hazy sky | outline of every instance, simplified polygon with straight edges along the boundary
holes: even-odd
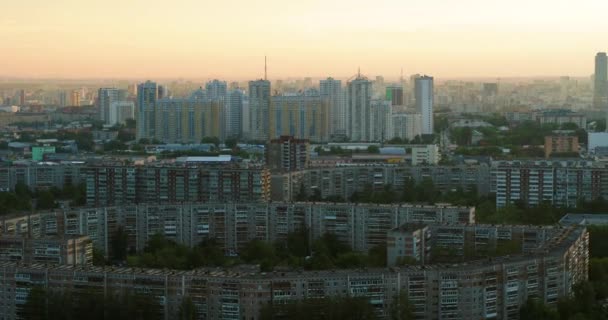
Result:
[[[263,77],[263,56],[268,54],[269,78],[293,76],[327,76],[344,77],[354,74],[359,66],[364,74],[397,78],[402,66],[405,74],[424,73],[442,77],[590,75],[593,71],[593,58],[596,52],[608,50],[608,0],[602,0],[341,0],[231,0],[0,0],[0,76],[41,77],[119,77],[152,78],[166,77],[246,79]]]

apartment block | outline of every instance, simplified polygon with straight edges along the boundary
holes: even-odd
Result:
[[[93,246],[91,241],[88,236],[73,236],[51,237],[32,238],[25,235],[2,235],[0,238],[0,261],[10,261],[24,263],[38,263],[64,265],[88,265],[92,264],[92,252]]]
[[[359,205],[343,203],[285,203],[281,202],[263,203],[259,202],[221,203],[207,203],[168,205],[123,205],[119,207],[82,208],[32,214],[31,215],[0,218],[0,234],[15,235],[29,234],[34,238],[49,236],[78,235],[87,235],[99,249],[109,252],[111,235],[121,226],[128,235],[129,248],[136,251],[144,248],[149,238],[156,234],[161,234],[170,239],[188,246],[195,246],[204,239],[215,238],[227,253],[238,253],[239,249],[253,239],[268,241],[286,240],[288,233],[307,227],[312,241],[327,233],[332,233],[355,250],[364,252],[375,246],[385,244],[387,231],[408,222],[439,223],[475,223],[475,208],[444,205],[413,205],[409,204],[389,205]]]
[[[151,165],[147,166],[90,166],[82,169],[82,178],[86,182],[87,194],[87,206],[111,206],[138,203],[168,203],[224,201],[228,202],[263,201],[269,200],[270,192],[270,175],[267,169],[259,167],[247,168],[231,165],[214,166],[210,165],[176,165],[158,166]]]
[[[309,141],[305,139],[298,139],[291,136],[282,136],[276,139],[271,140],[268,146],[266,157],[266,166],[272,171],[295,171],[302,170],[308,167],[309,159]]]
[[[35,286],[42,286],[60,291],[66,288],[80,292],[95,290],[108,294],[128,288],[150,295],[160,302],[162,319],[173,319],[177,317],[182,300],[188,296],[194,304],[200,319],[259,319],[261,307],[265,304],[283,304],[291,301],[347,295],[366,299],[371,303],[380,319],[387,319],[393,298],[401,292],[406,292],[416,319],[519,319],[519,309],[529,297],[535,297],[550,305],[556,305],[558,299],[573,294],[573,285],[588,278],[588,234],[584,228],[567,228],[556,234],[537,254],[508,256],[464,263],[415,266],[385,269],[271,272],[261,273],[249,268],[220,269],[200,269],[188,271],[120,268],[114,267],[22,265],[12,262],[0,262],[0,280],[5,291],[0,297],[0,313],[7,319],[15,319],[18,308],[26,302],[30,290]]]
[[[559,207],[576,207],[580,200],[588,201],[608,197],[608,169],[604,163],[585,161],[497,161],[492,164],[492,174],[495,185],[497,207],[502,207],[519,202],[529,206],[535,206],[544,202]]]

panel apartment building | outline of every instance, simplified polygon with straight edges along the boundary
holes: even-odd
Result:
[[[579,200],[590,201],[600,198],[608,199],[608,167],[602,163],[586,161],[498,161],[493,163],[492,174],[495,186],[497,207],[502,207],[519,202],[529,206],[535,206],[545,202],[557,207],[576,207]]]
[[[475,222],[474,208],[445,205],[413,205],[409,204],[389,205],[359,205],[343,203],[280,203],[245,202],[241,203],[205,203],[170,205],[143,204],[139,205],[123,205],[119,207],[82,208],[40,213],[30,215],[0,218],[0,234],[16,235],[29,233],[33,237],[72,235],[88,235],[96,246],[108,253],[112,234],[122,225],[127,234],[130,249],[137,251],[144,248],[149,238],[156,234],[161,234],[170,239],[188,246],[196,246],[204,239],[215,238],[227,253],[236,253],[250,241],[256,239],[266,241],[286,240],[288,233],[307,227],[310,232],[311,241],[331,232],[355,250],[364,252],[375,246],[385,244],[387,231],[407,222],[440,223],[454,224],[459,223],[469,224]]]
[[[220,201],[231,202],[264,201],[268,200],[270,195],[270,175],[267,169],[260,167],[254,167],[248,168],[230,165],[214,166],[146,165],[148,166],[90,166],[82,169],[83,179],[86,183],[87,197],[87,205],[96,207],[103,206],[113,206],[137,203],[171,203],[194,202],[213,202]]]
[[[160,319],[173,319],[177,317],[182,300],[188,296],[194,304],[200,319],[259,319],[261,307],[269,303],[277,305],[299,300],[348,295],[367,299],[373,306],[380,319],[388,319],[391,302],[401,292],[406,292],[416,319],[426,320],[437,319],[518,319],[520,308],[529,297],[536,297],[550,305],[556,305],[558,299],[572,294],[573,285],[588,278],[588,234],[584,228],[570,228],[563,230],[547,243],[538,254],[513,256],[454,264],[442,264],[384,269],[274,272],[264,273],[242,268],[228,269],[200,269],[189,271],[142,269],[136,268],[23,265],[12,262],[0,262],[0,281],[7,290],[0,297],[0,313],[7,319],[16,319],[17,309],[27,301],[27,295],[33,286],[43,286],[57,290],[68,288],[84,293],[90,290],[110,293],[128,288],[136,288],[161,302]]]

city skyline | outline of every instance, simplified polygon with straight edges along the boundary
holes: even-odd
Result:
[[[388,78],[398,78],[402,67],[405,74],[427,73],[439,78],[470,77],[557,76],[561,75],[588,76],[594,71],[590,52],[605,51],[608,47],[600,42],[608,33],[608,23],[601,14],[608,10],[608,3],[600,1],[585,1],[574,8],[565,1],[552,2],[546,1],[491,4],[476,0],[454,3],[439,0],[425,3],[396,1],[384,1],[376,5],[360,1],[309,2],[284,4],[276,1],[224,3],[202,3],[194,1],[183,1],[172,7],[154,1],[122,3],[112,0],[71,7],[69,0],[49,2],[31,0],[7,3],[0,17],[0,35],[8,44],[3,52],[5,60],[10,62],[0,69],[0,76],[26,78],[191,78],[258,79],[264,75],[263,59],[267,54],[269,65],[268,79],[300,76],[345,78],[354,74],[357,67],[361,67],[364,74],[381,74]]]

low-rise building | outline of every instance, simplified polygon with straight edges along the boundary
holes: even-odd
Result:
[[[417,165],[433,165],[438,164],[441,158],[441,155],[439,151],[439,147],[436,145],[425,145],[421,146],[412,146],[412,165],[416,166]]]

